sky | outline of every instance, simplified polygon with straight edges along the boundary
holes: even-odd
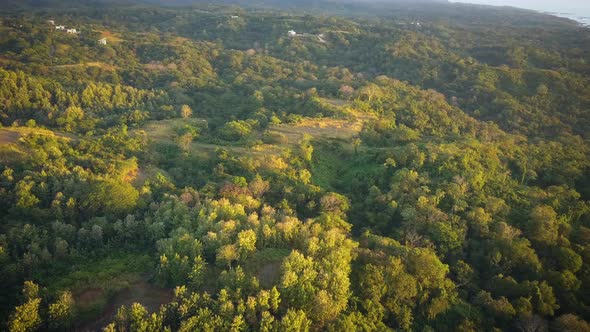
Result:
[[[590,0],[451,0],[451,2],[463,2],[493,5],[505,5],[523,8],[532,9],[543,11],[567,11],[574,12],[575,11],[586,12],[590,11]]]

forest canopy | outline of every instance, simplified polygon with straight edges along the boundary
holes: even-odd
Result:
[[[590,29],[564,19],[517,9],[452,4],[391,2],[362,6],[353,0],[335,7],[324,1],[285,3],[266,2],[211,4],[197,3],[26,1],[0,8],[0,286],[0,330],[24,331],[590,331]]]

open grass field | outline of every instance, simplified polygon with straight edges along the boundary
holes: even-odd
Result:
[[[0,128],[0,144],[14,144],[18,143],[19,138],[26,135],[35,134],[61,138],[68,140],[74,139],[74,136],[62,133],[58,133],[50,130],[37,128],[23,127],[6,127],[4,128]]]
[[[364,124],[374,119],[374,116],[351,109],[346,109],[347,119],[323,118],[305,118],[300,122],[292,124],[286,124],[274,125],[269,128],[271,130],[284,134],[292,144],[296,144],[302,139],[304,135],[308,135],[315,139],[324,138],[328,138],[345,140],[349,140],[358,135],[363,128]],[[324,101],[334,106],[341,107],[350,106],[348,101],[336,99],[325,99]]]
[[[225,149],[231,152],[241,154],[260,155],[262,156],[270,154],[278,154],[284,150],[276,146],[267,144],[250,147],[240,145],[224,144],[214,144],[205,142],[193,141],[190,146],[190,152],[192,153],[209,154],[220,148]],[[147,124],[143,129],[151,141],[155,143],[174,143],[177,136],[176,129],[186,124],[188,120],[178,119],[172,119],[168,120],[154,121]],[[192,119],[188,121],[194,125],[206,120],[198,119]]]
[[[198,139],[189,145],[189,153],[208,155],[221,148],[234,153],[245,155],[265,157],[272,155],[279,155],[287,149],[297,145],[307,136],[313,139],[336,139],[344,141],[350,141],[359,134],[365,124],[373,119],[371,115],[348,108],[344,112],[345,118],[341,119],[331,118],[305,118],[296,123],[272,125],[267,128],[269,132],[282,135],[285,139],[279,143],[248,145],[243,142],[227,142]],[[166,120],[152,121],[141,129],[147,136],[151,142],[156,144],[160,143],[175,144],[178,136],[177,129],[189,124],[198,127],[207,121],[203,119],[170,119]],[[346,107],[350,104],[344,100],[334,99],[325,101],[337,107]],[[249,139],[261,141],[262,133],[255,131]]]
[[[107,43],[113,44],[117,44],[122,42],[125,40],[123,39],[122,39],[119,33],[114,33],[110,31],[106,30],[101,30],[103,31],[98,31],[100,34],[100,38],[107,38]]]
[[[0,144],[12,144],[17,142],[19,137],[20,137],[20,133],[16,132],[17,131],[12,131],[1,129],[0,130]]]
[[[364,122],[356,120],[345,120],[329,118],[324,118],[320,119],[314,118],[307,118],[296,124],[288,124],[274,125],[269,128],[272,130],[284,134],[288,139],[290,143],[295,144],[301,140],[305,134],[315,138],[334,138],[347,140],[350,139],[358,134],[362,128]]]
[[[140,303],[150,312],[156,312],[161,305],[168,303],[173,300],[173,293],[171,289],[162,288],[147,282],[143,279],[139,279],[128,286],[114,294],[108,302],[103,305],[102,311],[99,315],[80,324],[77,330],[84,331],[99,331],[111,322],[116,314],[118,309],[123,306],[130,307],[134,303]],[[99,300],[105,298],[104,292],[100,289],[88,289],[78,296],[78,302],[90,302]]]
[[[117,67],[113,65],[102,62],[96,61],[92,62],[87,62],[75,64],[61,65],[52,66],[51,68],[56,69],[68,69],[80,67],[84,68],[89,67],[95,67],[110,71],[113,71],[117,69]]]

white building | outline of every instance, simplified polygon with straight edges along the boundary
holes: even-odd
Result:
[[[294,30],[290,30],[289,32],[288,30],[288,36],[292,37],[297,36],[297,34]]]
[[[75,34],[79,33],[76,28],[75,30],[74,28],[72,29],[68,29],[65,31],[69,34]]]
[[[55,25],[55,21],[53,20],[48,20],[47,22],[52,25]]]
[[[59,25],[55,27],[57,31],[58,30],[65,30],[65,26],[61,25]]]
[[[99,39],[98,42],[100,45],[107,45],[107,38],[101,38],[103,39]]]
[[[232,19],[238,19],[239,17],[240,16],[233,15],[229,17]]]

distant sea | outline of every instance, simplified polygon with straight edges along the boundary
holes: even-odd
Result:
[[[575,10],[571,10],[549,11],[541,11],[544,13],[552,15],[571,19],[580,23],[586,26],[590,26],[590,9]]]
[[[590,5],[585,4],[581,5],[582,0],[555,0],[548,4],[548,1],[522,0],[448,0],[451,2],[457,2],[481,4],[496,6],[513,6],[537,11],[543,13],[566,18],[576,21],[586,26],[590,27]]]

